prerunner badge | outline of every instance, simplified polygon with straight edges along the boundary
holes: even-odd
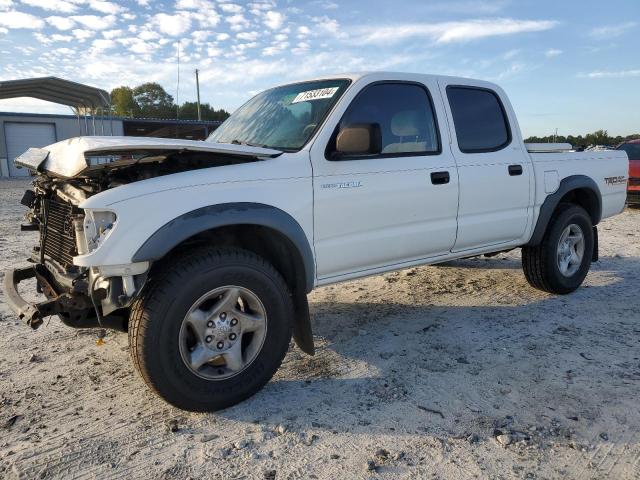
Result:
[[[331,88],[326,88],[308,91],[304,91],[299,93],[294,99],[291,103],[293,104],[305,101],[310,101],[323,99],[330,98],[336,93],[339,87],[335,87]]]

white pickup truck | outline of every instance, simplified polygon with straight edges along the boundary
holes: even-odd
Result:
[[[25,152],[16,162],[35,171],[34,188],[26,192],[22,202],[29,208],[24,229],[40,230],[40,241],[33,251],[30,266],[5,273],[5,299],[17,314],[35,329],[46,316],[56,314],[70,327],[105,327],[128,331],[132,359],[146,383],[165,400],[183,409],[206,412],[230,406],[259,391],[279,367],[292,337],[303,352],[315,352],[306,296],[315,287],[409,267],[521,248],[524,273],[532,287],[562,295],[579,288],[598,253],[597,223],[624,210],[628,160],[624,151],[572,152],[569,145],[525,145],[507,95],[495,84],[470,79],[405,73],[369,73],[320,79],[280,86],[260,93],[241,107],[204,142],[132,137],[81,137]],[[16,285],[33,276],[47,299],[37,304],[25,302]]]

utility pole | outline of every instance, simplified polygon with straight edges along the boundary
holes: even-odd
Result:
[[[197,68],[195,71],[196,80],[197,94],[197,116],[199,121],[201,121],[201,113],[200,98],[199,77],[199,71]]]

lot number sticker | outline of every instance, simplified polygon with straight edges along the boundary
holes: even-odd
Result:
[[[310,101],[324,99],[333,97],[337,91],[339,87],[334,87],[332,88],[326,88],[307,91],[300,92],[294,99],[291,103],[293,104],[305,101]]]

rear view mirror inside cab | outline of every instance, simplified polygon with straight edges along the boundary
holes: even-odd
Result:
[[[375,122],[370,124],[353,124],[341,129],[338,134],[336,140],[336,150],[333,156],[336,159],[347,157],[363,155],[373,155],[381,153],[382,138],[380,125]]]

